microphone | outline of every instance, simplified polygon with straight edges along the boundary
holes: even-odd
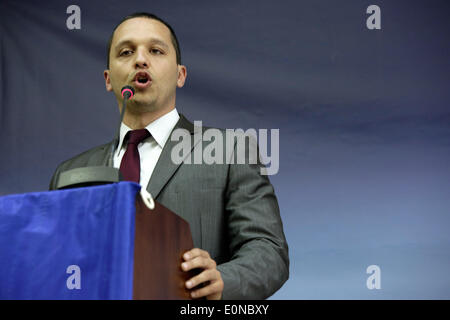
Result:
[[[129,86],[124,86],[121,90],[122,97],[126,100],[131,99],[134,95],[135,91],[133,87]]]
[[[129,86],[124,86],[121,90],[121,94],[123,98],[123,106],[121,112],[120,119],[115,139],[112,144],[110,153],[107,161],[107,165],[101,166],[85,167],[68,170],[61,173],[56,184],[56,189],[61,189],[90,186],[114,183],[121,181],[122,177],[119,169],[113,167],[113,160],[114,154],[117,149],[120,139],[120,129],[126,109],[126,102],[134,96],[135,91],[133,87]]]
[[[108,163],[108,166],[113,167],[113,161],[114,153],[116,152],[120,139],[120,130],[121,124],[123,121],[124,116],[127,104],[125,103],[134,96],[135,91],[133,87],[129,86],[123,86],[121,90],[121,94],[123,98],[123,104],[121,112],[120,119],[117,130],[115,141],[116,142],[112,145],[111,152]]]

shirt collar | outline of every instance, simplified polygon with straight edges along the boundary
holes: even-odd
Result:
[[[146,128],[161,148],[163,148],[168,139],[173,128],[174,128],[180,117],[175,107],[174,109],[147,125]],[[120,129],[120,138],[117,150],[121,150],[123,145],[124,139],[128,131],[133,130],[122,122]]]

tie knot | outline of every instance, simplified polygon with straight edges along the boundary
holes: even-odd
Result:
[[[128,144],[133,144],[137,145],[138,144],[148,137],[150,136],[150,134],[147,129],[137,129],[139,130],[134,130],[130,131],[127,133],[128,139]]]

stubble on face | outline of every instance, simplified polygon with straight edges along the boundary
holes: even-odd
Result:
[[[126,85],[134,86],[136,92],[132,100],[127,103],[127,117],[140,117],[144,114],[151,113],[155,115],[167,113],[175,107],[176,88],[184,84],[183,72],[181,75],[182,79],[180,83],[180,69],[185,72],[184,66],[177,65],[175,48],[172,43],[170,30],[163,24],[156,20],[141,17],[131,19],[124,22],[116,29],[111,45],[109,70],[105,70],[105,78],[107,90],[114,92],[120,108],[122,104],[121,88]],[[150,75],[151,81],[150,85],[142,89],[133,81],[137,72],[144,72]]]

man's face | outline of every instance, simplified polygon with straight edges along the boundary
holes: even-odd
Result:
[[[107,91],[113,91],[120,105],[122,100],[121,93],[121,88],[126,85],[130,85],[135,88],[135,94],[129,105],[134,112],[149,112],[165,108],[172,108],[175,104],[175,92],[177,87],[183,87],[186,76],[186,67],[177,64],[175,48],[172,43],[170,30],[159,21],[142,17],[126,20],[116,29],[111,44],[109,69],[104,71],[105,82]]]

